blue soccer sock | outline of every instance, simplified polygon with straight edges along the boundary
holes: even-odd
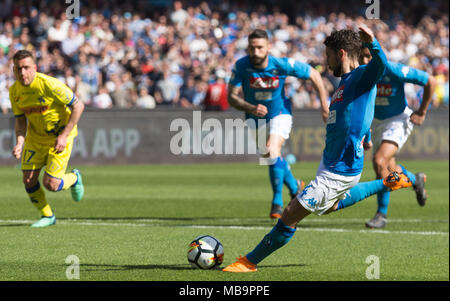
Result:
[[[278,157],[275,162],[274,164],[269,165],[269,176],[273,192],[273,195],[272,204],[283,206],[282,191],[284,181],[285,171],[284,165],[282,160],[281,157]]]
[[[295,233],[296,229],[291,227],[287,226],[279,219],[277,223],[273,228],[268,234],[264,236],[263,240],[255,247],[255,249],[246,255],[247,259],[253,264],[257,264],[268,256],[275,251],[288,243]]]
[[[284,183],[288,188],[291,194],[293,194],[297,193],[299,188],[298,185],[296,178],[293,175],[289,165],[286,160],[283,159],[285,158],[280,157],[280,160],[282,160],[284,167]]]
[[[351,206],[360,201],[378,192],[387,191],[387,187],[383,183],[383,179],[376,180],[367,182],[359,183],[349,190],[346,194],[346,198],[339,201],[338,206],[336,210],[339,210]]]
[[[409,178],[413,185],[415,185],[416,179],[415,174],[409,171],[401,165],[399,165],[401,168],[404,174],[406,174],[408,178]]]
[[[377,197],[378,207],[377,212],[382,214],[387,215],[388,208],[390,197],[390,192],[388,191],[381,191],[377,193]]]

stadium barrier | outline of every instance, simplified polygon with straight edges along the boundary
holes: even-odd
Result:
[[[74,143],[71,164],[132,164],[155,163],[216,162],[258,162],[259,157],[249,142],[248,134],[240,135],[243,113],[233,110],[218,112],[165,109],[147,110],[89,110],[83,114],[79,124],[79,134]],[[429,111],[424,125],[416,127],[399,155],[399,159],[449,159],[449,120],[448,109]],[[290,138],[282,150],[284,154],[293,153],[298,161],[319,160],[324,147],[325,126],[321,120],[319,112],[315,110],[293,111],[294,123]],[[13,165],[18,163],[10,154],[14,144],[14,117],[10,113],[0,116],[0,165]],[[366,160],[370,159],[371,154],[366,152]]]

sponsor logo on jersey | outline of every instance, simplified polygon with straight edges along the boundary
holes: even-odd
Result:
[[[329,113],[327,121],[327,124],[332,124],[336,123],[336,110],[331,110]]]
[[[345,86],[344,84],[343,86],[339,87],[333,94],[330,105],[331,105],[336,102],[339,102],[343,100],[343,94]]]
[[[387,97],[391,96],[393,91],[392,86],[391,84],[384,84],[380,83],[382,84],[377,84],[377,97]]]
[[[268,92],[256,91],[254,96],[255,100],[261,101],[268,100],[272,99],[272,92]]]
[[[273,77],[254,77],[250,78],[250,88],[255,89],[274,89],[279,87],[279,79],[278,75]]]
[[[32,106],[34,107],[30,107],[22,108],[22,111],[27,115],[35,113],[38,114],[42,114],[48,110],[48,106]]]
[[[376,97],[375,105],[378,106],[389,106],[390,102],[389,104],[389,98],[387,97]]]

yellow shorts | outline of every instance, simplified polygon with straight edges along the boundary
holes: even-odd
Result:
[[[21,169],[24,170],[39,170],[45,165],[46,167],[45,172],[51,176],[58,178],[62,178],[66,171],[72,150],[73,144],[73,138],[67,140],[66,148],[60,153],[55,153],[54,144],[44,144],[37,142],[31,138],[26,138],[22,154]]]

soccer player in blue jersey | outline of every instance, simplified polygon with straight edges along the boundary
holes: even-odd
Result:
[[[377,84],[377,95],[375,103],[375,113],[372,125],[372,141],[374,149],[373,164],[377,179],[381,179],[385,177],[392,171],[402,171],[407,174],[413,185],[416,195],[416,199],[420,206],[424,206],[427,198],[425,187],[426,175],[422,172],[414,174],[407,170],[402,165],[397,165],[395,157],[407,140],[413,129],[414,125],[420,125],[424,122],[427,110],[434,94],[435,84],[434,78],[426,72],[401,64],[388,61],[385,73]],[[373,228],[384,228],[387,222],[387,214],[390,197],[390,192],[386,191],[382,191],[377,194],[378,209],[374,217],[366,223],[366,227]],[[404,83],[411,83],[424,86],[423,100],[418,110],[414,112],[409,108],[404,89]],[[360,64],[368,64],[372,58],[369,49],[365,48],[361,51]]]
[[[327,119],[328,115],[327,93],[325,89],[319,72],[307,64],[286,58],[277,58],[269,55],[270,47],[269,39],[265,30],[257,29],[248,36],[248,55],[238,60],[234,66],[228,88],[228,100],[230,105],[246,113],[246,120],[256,121],[253,123],[247,122],[248,127],[253,129],[256,141],[263,131],[268,131],[268,135],[264,135],[265,150],[259,149],[263,156],[269,158],[263,163],[269,165],[269,176],[273,192],[272,204],[270,214],[270,218],[280,218],[283,206],[282,190],[284,183],[288,188],[292,199],[303,188],[303,181],[297,180],[293,175],[288,164],[282,156],[281,151],[283,144],[289,137],[292,126],[291,104],[289,99],[285,96],[284,89],[285,80],[287,76],[293,76],[302,79],[310,79],[318,91],[322,110],[321,112],[324,123]],[[243,98],[239,95],[242,87]],[[266,121],[261,125],[262,120]]]
[[[363,147],[364,137],[368,132],[373,119],[376,93],[376,84],[384,73],[387,63],[385,55],[370,29],[364,26],[360,28],[359,34],[351,30],[341,30],[333,33],[325,39],[327,63],[336,77],[342,77],[339,85],[332,97],[329,109],[329,116],[327,122],[325,147],[321,161],[314,180],[310,182],[300,194],[293,198],[274,227],[251,252],[236,261],[222,270],[228,272],[253,272],[257,270],[256,265],[269,255],[289,242],[296,230],[296,224],[311,213],[319,215],[325,214],[348,207],[380,191],[392,191],[413,185],[405,174],[394,172],[384,179],[358,183],[363,169],[364,151]],[[358,61],[361,49],[361,43],[371,51],[372,59],[367,65],[360,66]]]

